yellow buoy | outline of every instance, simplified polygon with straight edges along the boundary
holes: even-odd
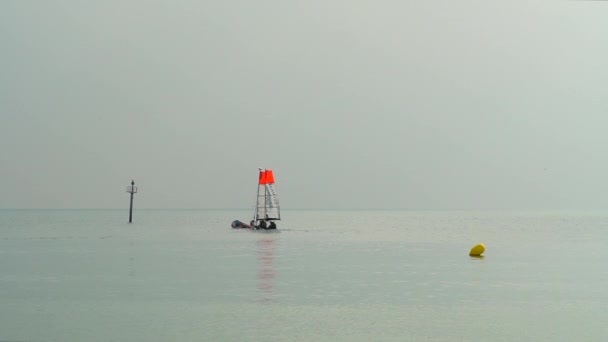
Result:
[[[475,245],[470,251],[469,255],[472,256],[481,256],[482,252],[483,254],[485,250],[485,245],[480,243],[480,244]]]

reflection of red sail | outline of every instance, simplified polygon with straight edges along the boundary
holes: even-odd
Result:
[[[261,301],[266,302],[273,300],[274,288],[274,280],[276,275],[273,264],[274,254],[274,239],[265,239],[257,242],[257,248],[258,260],[261,262],[258,270],[258,278],[259,280],[258,287],[262,294]]]

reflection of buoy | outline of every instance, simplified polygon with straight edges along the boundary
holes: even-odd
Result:
[[[484,244],[480,244],[482,243],[478,244],[471,249],[469,255],[472,256],[481,256],[482,252],[483,254],[485,250],[485,248]]]

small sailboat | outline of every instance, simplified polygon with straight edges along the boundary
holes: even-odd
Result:
[[[275,187],[275,183],[273,171],[269,169],[261,169],[260,167],[256,202],[253,218],[249,224],[236,220],[231,223],[232,228],[242,228],[270,230],[277,229],[275,221],[280,220],[280,207]]]

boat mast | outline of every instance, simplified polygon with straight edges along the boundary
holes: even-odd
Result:
[[[260,199],[260,181],[262,174],[263,170],[262,168],[258,168],[259,172],[257,189],[256,200],[254,210],[254,223],[257,223],[258,219],[259,197]]]
[[[268,199],[269,193],[268,186],[265,185],[264,188],[264,212],[265,216],[264,218],[265,220],[268,216]]]

